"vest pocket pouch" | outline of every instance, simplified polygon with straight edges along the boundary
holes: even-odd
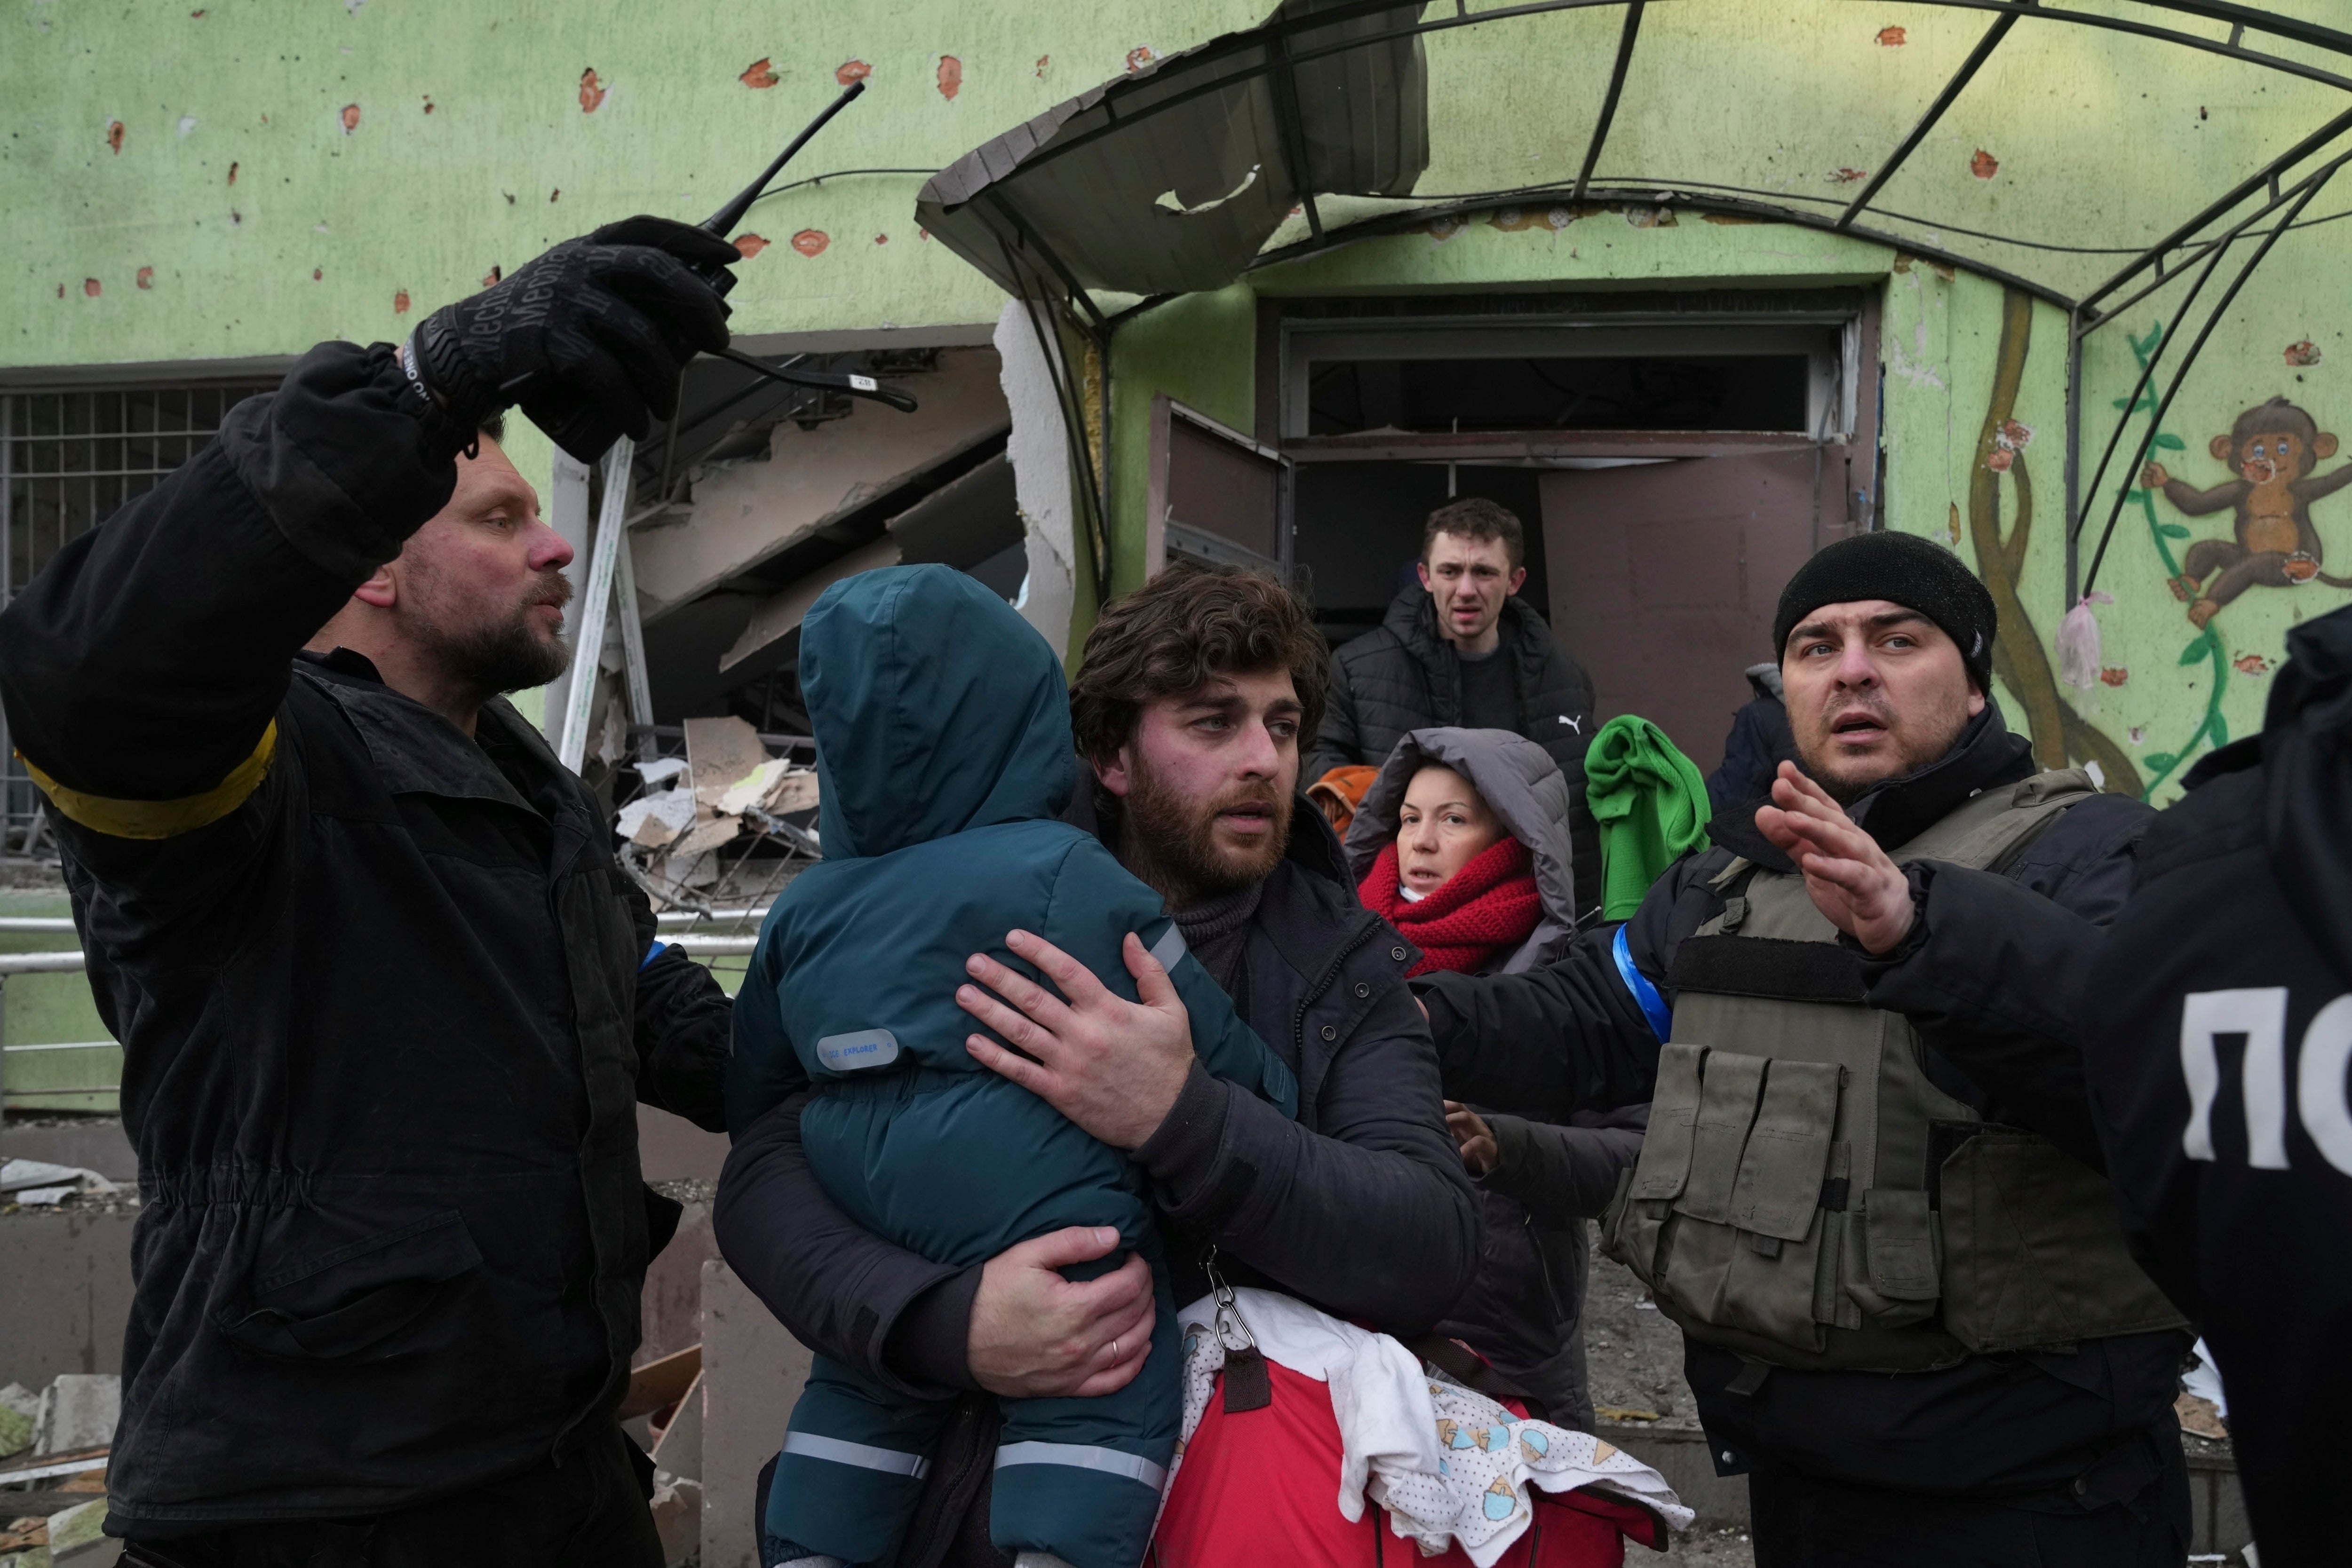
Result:
[[[1864,1192],[1860,1226],[1848,1226],[1849,1249],[1855,1235],[1861,1239],[1861,1265],[1849,1270],[1847,1291],[1872,1320],[1884,1326],[1902,1326],[1923,1321],[1934,1312],[1940,1290],[1941,1239],[1936,1217],[1924,1190],[1874,1186]]]
[[[1661,1228],[1657,1291],[1679,1312],[1706,1324],[1744,1331],[1802,1351],[1818,1351],[1823,1342],[1816,1311],[1818,1272],[1838,1261],[1823,1252],[1821,1203],[1831,1158],[1843,1070],[1835,1063],[1777,1060],[1713,1050],[1704,1056],[1692,1128],[1689,1175]]]
[[[1635,1166],[1621,1176],[1618,1190],[1603,1222],[1604,1251],[1625,1266],[1656,1294],[1660,1260],[1656,1253],[1664,1224],[1689,1178],[1706,1048],[1687,1043],[1669,1043],[1661,1050],[1650,1119]]]
[[[214,1323],[230,1340],[250,1350],[275,1356],[317,1360],[374,1359],[406,1346],[394,1338],[464,1285],[483,1261],[460,1214],[451,1209],[278,1268],[257,1281],[242,1305],[215,1310]]]

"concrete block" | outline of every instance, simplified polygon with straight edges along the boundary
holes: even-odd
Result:
[[[40,1406],[40,1396],[20,1384],[12,1383],[0,1387],[0,1460],[22,1452],[31,1447]]]
[[[701,1377],[698,1372],[667,1427],[664,1428],[650,1454],[657,1470],[674,1478],[699,1482],[702,1470],[705,1413]]]
[[[753,1510],[758,1472],[780,1446],[787,1419],[808,1375],[812,1357],[722,1260],[713,1260],[703,1269],[703,1389],[701,1568],[757,1568]]]
[[[0,1383],[14,1381],[39,1389],[61,1374],[119,1373],[131,1298],[130,1258],[134,1212],[31,1211],[0,1217]]]
[[[649,1504],[663,1549],[665,1568],[680,1568],[698,1552],[702,1496],[700,1482],[682,1478],[658,1486]]]
[[[725,1134],[707,1133],[680,1116],[641,1103],[638,1108],[640,1159],[643,1177],[649,1184],[689,1180],[716,1184],[730,1145]],[[53,1158],[12,1149],[11,1153],[24,1154],[26,1157]],[[115,1174],[102,1166],[94,1166],[109,1176]]]
[[[121,1382],[116,1374],[68,1374],[58,1376],[44,1392],[35,1416],[33,1450],[36,1456],[110,1446],[120,1416]]]
[[[641,1299],[641,1340],[632,1364],[640,1366],[699,1343],[703,1267],[719,1256],[708,1203],[687,1203],[675,1237],[649,1266]]]
[[[107,1516],[107,1503],[103,1498],[48,1516],[49,1553],[54,1568],[112,1568],[122,1553],[124,1542],[102,1533]]]

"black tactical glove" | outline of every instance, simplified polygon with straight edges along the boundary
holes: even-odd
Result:
[[[583,463],[595,461],[622,433],[643,439],[654,416],[669,417],[676,410],[683,367],[697,351],[726,347],[728,308],[721,299],[727,267],[741,258],[729,240],[681,223],[640,215],[559,244],[491,287],[438,310],[425,319],[400,351],[403,369],[419,399],[469,432],[491,414],[516,404],[561,447]]]

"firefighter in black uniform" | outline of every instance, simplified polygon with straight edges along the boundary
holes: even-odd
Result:
[[[2346,831],[2352,792],[2352,608],[2296,627],[2270,695],[2264,731],[2213,752],[2188,775],[2188,797],[2161,816],[2142,844],[2139,886],[2116,924],[2088,989],[2100,1002],[2087,1046],[2092,1094],[2129,1239],[2153,1276],[2199,1321],[2224,1382],[2240,1474],[2263,1568],[2344,1563],[2352,1550],[2339,1504],[2352,1396],[2352,1113],[2346,1074],[2352,1055],[2352,845]]]
[[[404,350],[326,342],[302,357],[278,392],[238,404],[204,451],[58,557],[0,618],[0,692],[25,762],[49,801],[99,1009],[124,1048],[123,1118],[139,1153],[142,1197],[107,1529],[131,1538],[128,1561],[169,1564],[659,1564],[643,1459],[617,1427],[646,1266],[679,1213],[640,1182],[635,1106],[654,1103],[719,1129],[729,1006],[708,973],[656,943],[651,908],[617,866],[598,803],[499,693],[543,683],[562,666],[563,545],[494,439],[509,401],[583,460],[674,408],[684,361],[727,340],[723,303],[695,270],[736,259],[723,240],[641,218],[558,246],[488,291],[431,316]]]

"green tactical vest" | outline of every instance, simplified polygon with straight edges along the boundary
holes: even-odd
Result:
[[[1649,1286],[1661,1310],[1694,1337],[1768,1364],[1807,1369],[1923,1371],[1968,1356],[2182,1325],[2184,1320],[2127,1256],[2108,1182],[2038,1134],[1994,1124],[1928,1082],[1920,1038],[1905,1016],[1867,1006],[1858,959],[1808,895],[1802,878],[1738,860],[1714,881],[1727,907],[1681,945],[1668,978],[1676,992],[1671,1040],[1663,1048],[1648,1132],[1636,1166],[1623,1176],[1605,1224],[1604,1247]],[[2067,768],[1981,793],[1896,852],[1896,862],[1923,859],[2000,872],[2061,813],[2095,790],[2084,771]]]

